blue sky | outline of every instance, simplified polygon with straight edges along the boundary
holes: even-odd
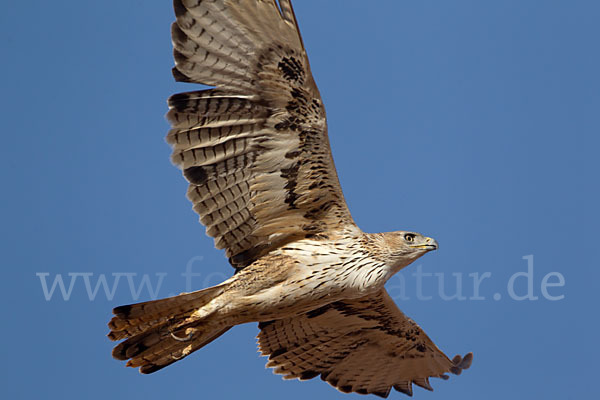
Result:
[[[332,148],[345,195],[357,223],[364,231],[415,230],[439,239],[440,250],[421,259],[390,281],[389,290],[403,311],[416,320],[447,354],[475,352],[473,368],[447,382],[435,380],[433,394],[417,388],[414,396],[421,399],[591,398],[597,395],[597,330],[598,237],[600,97],[599,3],[594,1],[340,1],[296,0],[296,9],[315,77],[327,107]],[[242,325],[185,360],[151,376],[142,376],[111,358],[106,324],[113,306],[133,302],[145,275],[159,297],[186,290],[185,267],[201,275],[190,278],[192,290],[223,280],[232,271],[220,251],[215,250],[184,196],[186,185],[179,171],[170,164],[166,135],[166,97],[190,88],[171,80],[171,1],[34,1],[6,3],[0,16],[0,79],[3,140],[0,174],[5,190],[2,197],[2,310],[4,314],[1,385],[6,398],[49,397],[103,399],[129,396],[160,399],[176,397],[250,399],[358,398],[340,394],[319,380],[285,382],[266,369],[255,348],[256,324]],[[43,291],[58,277],[73,285],[70,296]],[[85,287],[86,278],[91,290],[103,276],[115,293],[97,292],[93,300]],[[139,302],[152,296],[146,285],[139,291]],[[530,285],[537,300],[516,300],[526,294]],[[463,299],[448,299],[456,290],[460,281]],[[473,279],[482,279],[478,294],[474,292]]]

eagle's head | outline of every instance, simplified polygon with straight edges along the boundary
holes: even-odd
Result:
[[[397,271],[405,267],[426,253],[438,249],[438,243],[434,238],[427,237],[415,232],[403,231],[396,231],[383,234],[385,252],[386,254],[386,263]]]

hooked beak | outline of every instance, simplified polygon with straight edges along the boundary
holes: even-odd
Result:
[[[423,249],[427,251],[431,251],[436,250],[440,247],[439,246],[436,240],[432,238],[428,237],[425,237],[425,242],[420,244],[411,245],[410,247],[414,248]]]

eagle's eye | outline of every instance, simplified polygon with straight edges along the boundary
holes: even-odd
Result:
[[[405,234],[404,238],[405,240],[405,241],[409,242],[413,242],[415,238],[415,235],[413,234]]]

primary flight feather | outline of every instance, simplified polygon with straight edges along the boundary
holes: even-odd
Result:
[[[471,365],[472,353],[449,360],[417,325],[397,308],[383,287],[391,276],[429,251],[437,249],[437,241],[414,232],[363,233],[355,224],[345,203],[328,142],[325,110],[311,72],[290,0],[174,0],[176,20],[172,27],[176,80],[215,86],[211,89],[177,94],[170,98],[168,118],[172,126],[166,139],[173,149],[172,159],[189,182],[188,197],[217,247],[224,250],[236,272],[231,278],[214,287],[161,300],[117,307],[109,324],[111,340],[123,340],[113,351],[113,356],[146,374],[157,371],[191,354],[239,323],[259,322],[259,348],[270,359],[267,365],[286,378],[309,379],[318,376],[341,391],[388,396],[392,388],[412,396],[412,384],[431,390],[430,377],[448,378],[446,373],[458,374]]]

